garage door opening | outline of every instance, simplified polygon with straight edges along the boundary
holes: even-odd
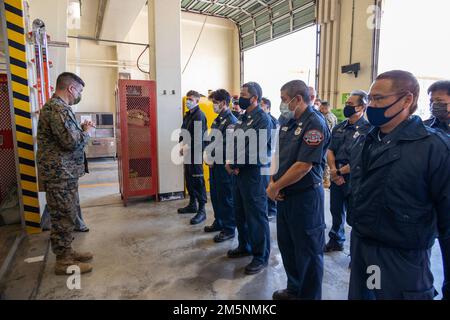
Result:
[[[279,106],[281,102],[280,95],[280,89],[286,82],[297,79],[304,80],[309,86],[314,86],[315,80],[316,58],[316,26],[312,26],[302,30],[254,48],[244,52],[244,82],[255,81],[259,83],[263,90],[263,95],[271,100],[272,104],[272,113],[275,117],[279,117],[280,113]]]
[[[429,98],[426,91],[432,83],[439,80],[450,79],[450,65],[447,60],[450,50],[450,20],[448,16],[450,9],[450,1],[429,0],[425,3],[417,1],[403,0],[383,0],[383,14],[381,23],[378,73],[395,69],[407,70],[413,73],[419,80],[421,87],[421,92],[417,114],[424,120],[429,118],[430,114],[429,107]]]

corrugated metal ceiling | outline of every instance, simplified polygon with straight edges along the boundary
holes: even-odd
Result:
[[[302,29],[315,23],[316,19],[316,0],[181,0],[181,6],[183,11],[209,15],[228,19],[236,23],[239,29],[241,45],[242,50],[247,50],[255,46],[272,40],[294,31]]]

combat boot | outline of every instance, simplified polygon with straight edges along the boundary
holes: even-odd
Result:
[[[89,252],[82,252],[72,251],[71,256],[74,261],[83,262],[87,262],[93,259],[93,254]]]
[[[198,209],[197,207],[197,203],[195,199],[196,198],[191,197],[188,206],[187,206],[183,208],[178,209],[178,213],[181,214],[189,214],[196,213]]]
[[[201,204],[199,209],[196,215],[190,220],[190,224],[192,225],[196,225],[201,223],[206,220],[206,213],[205,209],[204,204]]]
[[[92,267],[91,265],[86,263],[82,263],[73,259],[69,253],[68,255],[58,256],[56,257],[55,270],[55,274],[58,275],[68,275],[67,270],[69,267],[73,266],[77,266],[80,270],[80,274],[83,274],[88,273],[92,271]]]

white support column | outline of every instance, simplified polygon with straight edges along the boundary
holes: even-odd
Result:
[[[184,191],[183,169],[181,165],[174,164],[171,158],[171,151],[178,143],[171,140],[172,133],[181,127],[182,121],[182,102],[181,81],[181,4],[179,0],[148,0],[149,16],[150,70],[151,79],[156,79],[158,114],[158,150],[159,194],[168,195]]]

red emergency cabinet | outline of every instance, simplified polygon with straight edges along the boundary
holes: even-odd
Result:
[[[157,159],[157,124],[156,101],[156,85],[154,81],[136,80],[129,80],[119,79],[116,91],[116,124],[117,152],[119,168],[119,179],[121,196],[125,206],[127,205],[129,198],[140,197],[155,197],[157,200],[158,190]]]
[[[13,140],[13,123],[11,113],[9,97],[7,74],[0,74],[0,169],[0,204],[14,185],[17,186],[16,163],[16,159]]]

